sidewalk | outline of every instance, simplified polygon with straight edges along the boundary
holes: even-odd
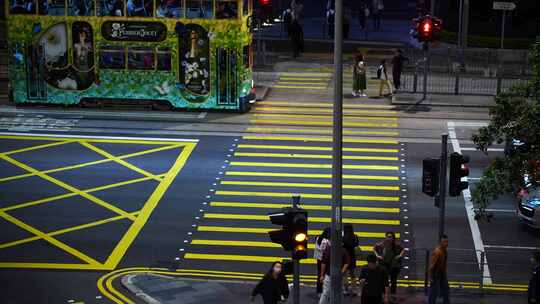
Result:
[[[141,273],[129,275],[122,277],[122,285],[130,291],[132,296],[136,296],[142,303],[185,304],[213,304],[217,303],[224,304],[234,304],[249,303],[250,293],[257,282],[247,282],[189,279],[185,278],[176,278],[159,275]],[[452,290],[451,295],[452,304],[517,304],[526,302],[526,295],[522,293],[485,293],[482,297],[477,290]],[[399,288],[398,293],[398,303],[407,304],[426,304],[426,298],[422,290]],[[301,286],[301,292],[300,303],[319,303],[313,286]],[[346,297],[342,303],[346,304],[359,303],[359,299],[355,297]],[[254,303],[263,303],[259,296]],[[285,303],[293,303],[290,299]]]

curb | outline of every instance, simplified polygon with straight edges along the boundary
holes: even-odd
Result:
[[[139,274],[133,274],[131,275],[127,275],[122,277],[121,280],[121,285],[123,286],[136,296],[146,303],[151,304],[160,304],[160,302],[152,297],[145,293],[139,288],[132,283],[132,279],[135,277],[141,275]],[[166,276],[165,276],[149,274],[146,275],[148,276],[163,277],[170,278]]]

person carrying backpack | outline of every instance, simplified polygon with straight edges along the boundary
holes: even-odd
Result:
[[[377,80],[378,78],[380,82],[379,91],[379,97],[383,97],[383,89],[386,87],[388,91],[387,97],[392,95],[392,91],[391,87],[389,83],[388,74],[387,76],[386,60],[384,59],[382,60],[381,60],[380,64],[377,70]]]

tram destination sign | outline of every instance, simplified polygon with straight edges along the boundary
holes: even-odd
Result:
[[[102,35],[106,40],[117,41],[138,41],[159,42],[165,40],[167,33],[167,28],[163,23],[157,22],[124,21],[107,21],[102,24],[101,29]]]

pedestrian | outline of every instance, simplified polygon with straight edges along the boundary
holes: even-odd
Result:
[[[372,14],[371,14],[373,22],[374,29],[377,31],[381,30],[381,20],[384,8],[384,4],[383,0],[373,0],[372,3],[372,8],[371,10]]]
[[[533,256],[532,260],[533,266],[531,278],[529,282],[528,291],[528,303],[533,304],[540,303],[540,252],[536,252]]]
[[[449,286],[447,274],[447,262],[448,256],[447,252],[448,242],[448,236],[443,235],[438,246],[434,250],[431,256],[428,271],[428,275],[430,279],[430,286],[429,291],[428,304],[435,304],[439,296],[443,298],[443,304],[449,304]]]
[[[330,228],[325,228],[321,234],[316,238],[314,252],[314,258],[317,262],[317,278],[321,278],[321,267],[322,263],[323,253],[326,247],[330,245],[330,232],[331,232]],[[321,281],[317,279],[316,290],[317,294],[319,299],[323,289],[323,285]]]
[[[366,0],[361,0],[359,1],[358,12],[358,19],[361,30],[361,31],[365,31],[367,30],[366,21],[370,15],[370,12],[369,7],[366,2]]]
[[[328,35],[332,40],[334,37],[334,32],[335,12],[335,5],[334,0],[328,0],[326,10],[326,20],[328,27]]]
[[[390,293],[394,302],[397,289],[397,279],[400,273],[402,260],[405,253],[405,249],[396,241],[395,232],[387,232],[384,240],[378,243],[374,247],[374,252],[378,260],[380,265],[385,268],[390,278]]]
[[[346,223],[343,228],[343,247],[346,251],[350,258],[350,263],[348,267],[346,275],[343,281],[344,285],[344,295],[355,295],[352,289],[355,284],[356,286],[356,278],[355,274],[356,264],[356,249],[359,245],[359,241],[358,237],[354,232],[353,225],[349,223]]]
[[[348,6],[344,6],[343,9],[343,28],[342,26],[343,39],[349,39],[350,27],[350,22],[351,16],[350,12],[351,12],[350,8]]]
[[[274,262],[271,267],[269,271],[266,273],[253,290],[251,296],[251,302],[253,302],[256,296],[260,294],[262,296],[264,304],[276,304],[280,301],[284,301],[288,298],[289,294],[289,289],[287,280],[283,271],[283,264],[280,262]]]
[[[303,7],[304,7],[301,1],[302,0],[291,0],[291,6],[290,4],[292,17],[296,20],[298,24],[298,28],[297,29],[299,32],[299,52],[304,52],[304,34],[302,22],[302,17]]]
[[[384,59],[382,60],[381,60],[380,64],[377,70],[377,80],[378,78],[380,83],[379,88],[379,97],[383,97],[383,88],[387,88],[388,92],[387,96],[391,96],[392,95],[392,91],[391,87],[389,83],[388,74],[387,76],[386,60]]]
[[[330,304],[331,285],[330,272],[331,250],[331,246],[326,246],[323,255],[321,266],[321,273],[319,279],[323,284],[323,290],[318,304]],[[350,262],[350,257],[345,249],[341,245],[340,247],[342,258],[341,271],[341,275],[344,275],[348,269]]]
[[[363,55],[364,54],[360,53],[355,56],[354,60],[353,73],[353,86],[352,95],[355,97],[367,97],[367,95],[363,92],[367,89],[366,66]]]
[[[403,67],[404,62],[409,60],[408,58],[403,56],[403,51],[399,48],[392,59],[392,69],[393,81],[395,90],[399,90],[401,86],[401,75]]]
[[[291,42],[293,49],[293,57],[299,57],[301,49],[301,42],[302,30],[300,25],[297,20],[294,16],[294,13],[292,16],[292,20],[290,28],[290,34]]]
[[[389,296],[388,298],[389,290],[388,275],[385,269],[381,266],[377,264],[377,257],[371,253],[367,258],[367,266],[363,268],[360,273],[360,281],[363,286],[361,297],[361,304],[380,304],[383,300],[384,296],[384,303],[389,304]]]

